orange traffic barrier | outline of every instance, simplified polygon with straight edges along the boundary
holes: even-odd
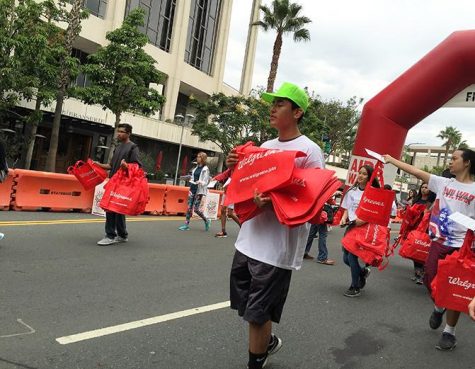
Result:
[[[12,206],[13,210],[42,210],[65,211],[79,211],[90,212],[92,205],[94,194],[94,190],[86,191],[73,175],[45,172],[17,169],[16,168],[15,173],[12,197]]]
[[[5,179],[4,182],[0,183],[0,210],[9,210],[10,206],[12,193],[13,189],[12,190],[13,184],[14,170],[10,169],[9,168],[8,175]]]
[[[167,187],[167,185],[161,184],[149,184],[149,201],[145,209],[145,213],[150,213],[154,215],[162,215],[164,212],[164,205]]]
[[[177,215],[182,214],[182,215],[186,214],[189,189],[188,187],[179,186],[171,185],[167,185],[164,206],[164,213],[168,215]]]

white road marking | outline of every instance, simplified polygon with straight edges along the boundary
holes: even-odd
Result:
[[[32,334],[36,332],[32,327],[22,321],[22,319],[17,319],[17,322],[28,328],[29,331],[27,332],[12,334],[8,335],[4,335],[0,336],[0,338],[6,338],[13,337],[17,336],[26,335]]]
[[[177,312],[154,317],[131,322],[99,329],[62,337],[56,339],[57,342],[64,345],[108,335],[151,325],[198,314],[229,307],[231,302],[226,301],[220,303],[194,308]]]

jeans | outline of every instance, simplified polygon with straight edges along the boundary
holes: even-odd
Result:
[[[343,250],[343,262],[350,267],[351,273],[351,287],[357,288],[361,287],[360,283],[360,279],[362,274],[362,269],[359,263],[358,258],[357,256],[351,253],[344,248],[342,248]],[[351,228],[351,226],[346,228],[345,235]]]
[[[326,243],[328,232],[328,228],[326,224],[312,224],[310,230],[305,250],[305,254],[308,254],[311,248],[314,239],[318,232],[319,235],[318,240],[318,253],[317,260],[324,261],[328,259],[328,252]]]
[[[126,228],[125,215],[112,212],[106,212],[106,217],[105,230],[107,238],[114,239],[117,235],[123,238],[127,238],[128,234]]]

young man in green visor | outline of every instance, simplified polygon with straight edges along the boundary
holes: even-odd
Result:
[[[249,323],[249,356],[248,369],[259,369],[265,366],[268,356],[278,351],[282,345],[282,340],[272,333],[272,322],[279,323],[290,284],[292,270],[297,270],[301,268],[309,228],[307,224],[292,228],[280,224],[273,209],[270,197],[264,193],[255,193],[254,201],[263,211],[255,217],[243,223],[235,245],[236,249],[231,270],[230,283],[231,308],[237,310],[239,315]],[[309,105],[308,96],[304,90],[293,84],[285,82],[275,93],[262,93],[262,99],[272,104],[270,115],[270,125],[278,131],[278,137],[265,143],[261,146],[268,149],[296,150],[304,152],[307,156],[295,159],[295,166],[301,168],[324,168],[324,158],[320,147],[300,132],[299,124]],[[238,161],[237,154],[233,151],[227,156],[227,167],[233,167]]]

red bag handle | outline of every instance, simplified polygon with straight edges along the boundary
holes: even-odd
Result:
[[[465,237],[464,242],[460,250],[458,258],[461,261],[465,259],[475,260],[475,252],[473,251],[472,250],[471,245],[473,244],[474,240],[474,231],[468,229]]]

